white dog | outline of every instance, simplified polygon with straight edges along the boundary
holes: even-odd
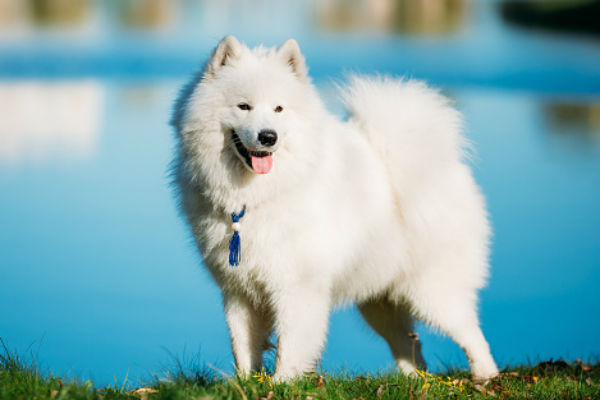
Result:
[[[272,331],[278,336],[274,379],[289,379],[314,369],[325,342],[330,310],[338,303],[355,302],[367,323],[387,341],[400,371],[410,373],[421,366],[421,354],[413,355],[410,336],[414,316],[448,334],[466,353],[473,375],[479,378],[493,377],[498,371],[478,323],[476,291],[484,285],[488,268],[488,245],[490,234],[484,200],[463,157],[466,141],[461,135],[461,116],[442,95],[419,82],[399,79],[354,77],[342,95],[350,118],[343,123],[328,113],[307,76],[307,68],[296,41],[289,40],[277,49],[247,48],[230,35],[220,42],[201,74],[182,91],[173,119],[178,141],[174,172],[180,203],[206,265],[222,291],[225,313],[237,368],[242,374],[259,368]]]

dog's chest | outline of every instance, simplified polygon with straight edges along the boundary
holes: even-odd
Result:
[[[305,205],[301,213],[289,207],[283,211],[276,207],[263,209],[248,208],[237,226],[240,245],[240,263],[236,267],[229,264],[230,242],[234,232],[233,221],[229,215],[213,216],[198,221],[198,230],[202,232],[200,247],[205,263],[219,279],[220,283],[229,283],[246,287],[250,285],[266,286],[277,285],[277,281],[300,279],[311,274],[317,274],[318,260],[323,258],[324,247],[323,232],[323,224],[318,222],[319,218]]]

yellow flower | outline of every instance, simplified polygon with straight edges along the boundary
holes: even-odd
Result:
[[[258,383],[267,383],[270,385],[272,385],[271,376],[268,375],[263,367],[260,372],[255,373],[255,374],[251,376],[256,379]]]
[[[446,377],[446,381],[441,377],[437,377],[427,372],[422,370],[416,369],[415,371],[425,382],[422,387],[422,391],[430,387],[432,383],[437,383],[437,384],[455,388],[462,392],[464,389],[464,383],[462,379],[456,379],[452,380],[450,377]]]

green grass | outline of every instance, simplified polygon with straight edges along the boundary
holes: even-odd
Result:
[[[84,382],[76,379],[55,377],[50,373],[43,374],[33,362],[27,362],[4,349],[4,353],[0,355],[0,399],[149,399],[193,399],[197,400],[220,399],[301,399],[305,400],[330,399],[486,399],[494,398],[519,399],[600,399],[600,364],[586,365],[579,363],[568,364],[562,361],[541,363],[534,367],[522,367],[503,372],[501,376],[483,385],[472,382],[467,372],[455,372],[448,375],[431,375],[423,372],[421,377],[409,378],[396,374],[385,374],[358,376],[340,374],[332,375],[311,375],[287,384],[271,384],[266,373],[247,378],[223,378],[210,371],[186,371],[181,367],[165,379],[150,381],[142,388],[127,388],[126,381],[107,387],[97,387],[90,381]]]

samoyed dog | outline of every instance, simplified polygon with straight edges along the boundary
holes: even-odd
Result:
[[[498,371],[478,322],[477,291],[484,285],[487,275],[490,231],[484,201],[465,159],[466,140],[461,134],[461,116],[441,94],[418,81],[380,77],[351,77],[341,95],[349,117],[342,122],[326,110],[307,74],[306,63],[295,40],[289,40],[278,48],[248,48],[230,35],[220,42],[201,73],[181,91],[172,122],[177,132],[177,154],[174,164],[174,179],[179,201],[205,264],[221,290],[237,371],[243,374],[259,369],[272,332],[277,336],[274,379],[287,380],[314,369],[325,344],[331,307],[344,303],[355,303],[367,323],[387,341],[399,370],[407,374],[424,367],[421,355],[413,352],[412,332],[414,319],[419,319],[450,336],[465,351],[473,376],[483,379],[496,375]]]

